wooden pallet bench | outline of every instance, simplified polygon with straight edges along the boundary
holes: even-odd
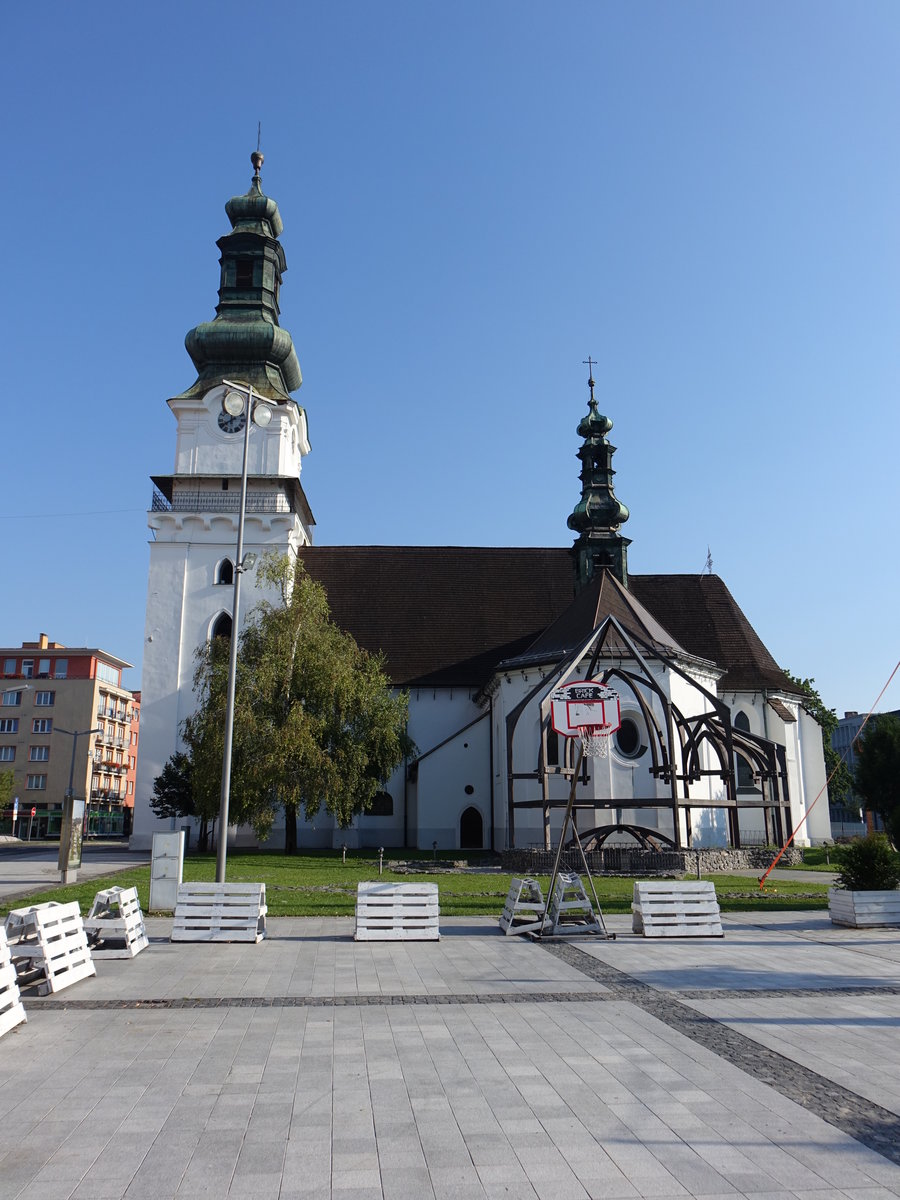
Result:
[[[84,920],[84,925],[93,958],[132,958],[149,945],[136,886],[126,889],[114,887],[97,892],[88,916]]]
[[[10,953],[20,979],[36,977],[40,996],[56,992],[96,973],[78,904],[73,902],[66,904],[43,904],[30,909],[12,910],[7,918],[6,933],[18,939],[10,942]]]
[[[438,940],[440,936],[438,886],[434,883],[397,883],[359,882],[357,891],[355,940]]]
[[[536,880],[529,878],[523,879],[513,878],[499,922],[501,930],[507,935],[535,932],[540,930],[545,910],[545,902],[540,886]]]
[[[632,908],[633,917],[632,926],[633,932],[648,937],[724,937],[721,921],[720,911],[713,883],[709,881],[635,881],[634,886]]]
[[[266,902],[265,883],[226,883],[183,883],[178,886],[171,941],[208,942],[259,942],[266,936]]]
[[[16,970],[12,962],[9,945],[4,928],[0,926],[0,1037],[17,1025],[28,1020],[20,998]]]

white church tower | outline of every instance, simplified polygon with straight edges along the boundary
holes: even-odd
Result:
[[[233,230],[218,240],[221,270],[216,317],[189,332],[184,342],[198,374],[192,387],[167,402],[177,422],[175,461],[171,475],[155,476],[152,507],[148,517],[151,537],[142,685],[141,731],[131,848],[149,850],[153,832],[171,828],[172,822],[158,820],[149,806],[154,782],[171,755],[180,748],[179,725],[194,709],[193,679],[196,649],[212,636],[230,634],[245,425],[245,415],[232,416],[222,407],[228,380],[267,400],[273,417],[266,427],[251,426],[243,554],[288,553],[310,543],[314,521],[299,480],[302,459],[310,450],[305,412],[290,396],[303,382],[291,335],[279,326],[279,294],[286,263],[279,239],[283,226],[276,202],[262,192],[260,173],[263,155],[251,154],[254,174],[249,192],[231,199],[225,206]],[[258,599],[245,590],[241,617]]]

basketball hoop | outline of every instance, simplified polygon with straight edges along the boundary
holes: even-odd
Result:
[[[572,681],[555,689],[551,694],[551,723],[554,730],[560,735],[571,738],[580,737],[584,756],[595,758],[609,758],[610,736],[619,729],[621,721],[619,696],[614,690],[594,680]]]
[[[610,737],[613,732],[613,727],[608,724],[603,725],[587,725],[578,727],[578,731],[583,749],[584,756],[595,758],[607,758],[609,753],[609,745]]]

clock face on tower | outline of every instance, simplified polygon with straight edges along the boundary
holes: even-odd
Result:
[[[236,415],[232,415],[222,410],[218,415],[218,425],[225,433],[237,433],[244,429],[245,422],[245,413],[240,413]]]

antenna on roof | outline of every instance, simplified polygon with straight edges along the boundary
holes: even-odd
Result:
[[[706,574],[711,575],[713,571],[713,560],[710,547],[708,545],[706,559],[703,570],[701,571],[701,575]]]

